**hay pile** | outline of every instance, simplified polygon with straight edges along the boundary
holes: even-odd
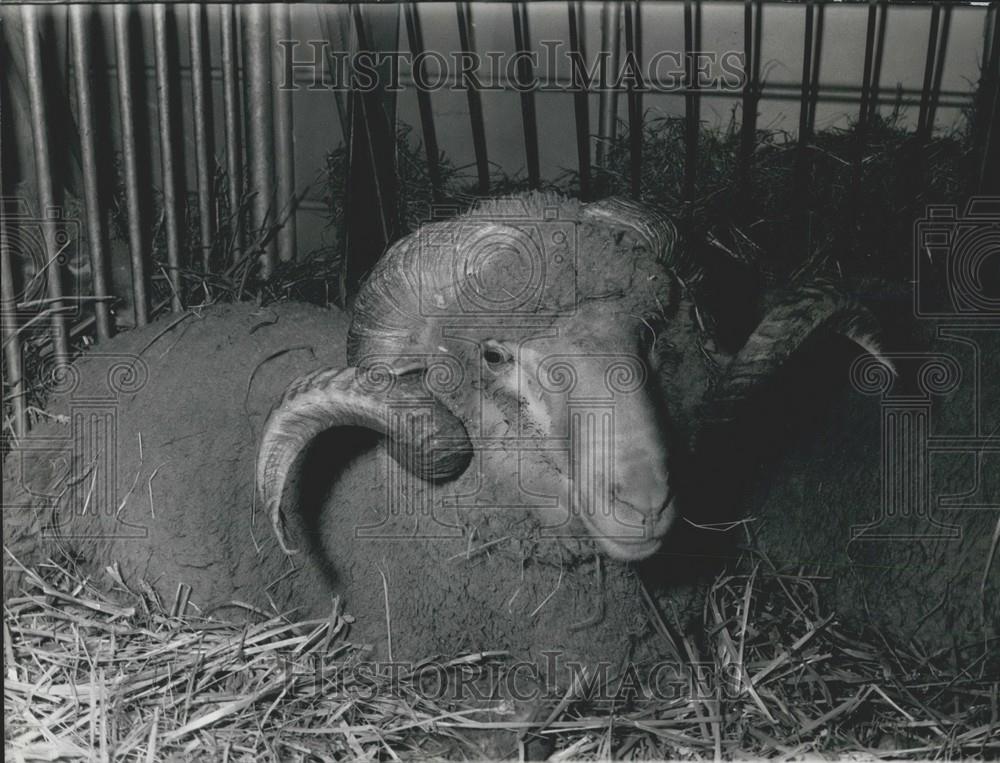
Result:
[[[335,609],[328,619],[300,622],[262,615],[250,624],[234,624],[184,612],[183,590],[170,606],[138,591],[114,602],[75,574],[69,562],[51,562],[32,572],[24,596],[6,602],[4,619],[5,755],[14,760],[140,759],[285,760],[404,759],[418,757],[479,758],[501,748],[483,748],[482,730],[539,735],[554,759],[674,759],[825,756],[995,759],[1000,753],[1000,681],[988,651],[967,665],[951,665],[946,654],[924,654],[917,646],[894,643],[882,633],[861,637],[842,631],[834,614],[825,612],[813,580],[777,572],[766,559],[746,557],[742,570],[716,579],[704,608],[704,644],[680,633],[672,619],[647,597],[650,618],[672,657],[658,679],[641,678],[651,666],[616,666],[602,674],[582,674],[569,692],[546,694],[531,721],[513,720],[507,697],[485,702],[445,688],[505,674],[503,653],[479,653],[441,663],[433,660],[393,670],[366,661],[365,647],[350,643],[350,616]]]

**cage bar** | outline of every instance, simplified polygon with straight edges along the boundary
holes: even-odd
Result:
[[[863,166],[862,162],[867,138],[867,132],[871,115],[871,105],[873,85],[872,81],[878,20],[878,9],[877,0],[869,0],[866,24],[865,51],[862,73],[861,93],[852,159],[852,193],[850,197],[850,207],[853,224],[851,226],[852,235],[856,235],[861,210],[859,204],[859,194],[862,182]]]
[[[691,0],[685,0],[684,7],[685,83],[685,164],[683,196],[686,202],[694,201],[697,174],[698,146],[700,127],[700,110],[699,87],[696,62],[694,55],[700,48],[701,28],[701,5]]]
[[[397,203],[396,138],[391,115],[395,111],[394,94],[376,88],[352,89],[350,96],[348,144],[349,167],[345,182],[349,191],[345,196],[345,232],[341,243],[345,264],[340,287],[340,297],[343,304],[399,232]],[[393,45],[397,43],[398,12],[390,6],[378,6],[370,9],[375,15],[369,21],[363,16],[360,4],[351,6],[351,18],[359,52],[374,52],[373,39]]]
[[[297,197],[295,192],[294,151],[295,146],[294,135],[293,110],[292,62],[279,52],[273,59],[273,77],[275,90],[274,121],[276,163],[275,168],[277,197],[276,207],[285,211],[276,221],[280,226],[277,235],[278,260],[285,262],[294,259],[297,247],[296,222]],[[286,40],[291,38],[289,6],[282,4],[276,4],[271,6],[273,36],[274,40]]]
[[[756,141],[757,110],[761,94],[760,71],[760,56],[762,33],[762,20],[763,4],[762,0],[745,0],[744,7],[744,85],[742,95],[742,116],[739,161],[739,174],[741,182],[745,182],[748,176],[749,168]]]
[[[813,40],[812,61],[810,69],[808,104],[808,128],[810,139],[815,131],[816,107],[818,102],[821,58],[824,35],[825,7],[825,0],[817,0],[816,9],[815,31]]]
[[[471,125],[473,144],[476,162],[479,194],[489,193],[490,177],[481,94],[469,82],[465,82]],[[462,0],[456,3],[456,10],[461,52],[475,54],[474,32],[472,28],[471,3]]]
[[[327,41],[337,50],[343,49],[345,51],[351,47],[348,40],[349,34],[345,34],[345,30],[350,26],[350,11],[349,6],[343,4],[329,5],[316,4],[315,8],[321,31],[321,39]],[[349,98],[345,98],[343,92],[339,89],[335,89],[332,93],[341,130],[341,135],[347,137],[350,129]],[[338,22],[336,32],[331,21],[331,16],[336,16]],[[343,23],[346,17],[348,23]]]
[[[601,26],[602,34],[601,51],[609,54],[604,62],[605,71],[610,79],[616,77],[620,65],[621,3],[617,0],[605,0],[602,6]],[[599,98],[599,133],[596,151],[596,159],[599,166],[606,169],[608,163],[609,149],[617,135],[617,113],[618,93],[615,87],[602,87]]]
[[[822,6],[818,19],[816,3],[811,0],[806,4],[805,16],[803,59],[799,98],[799,118],[794,180],[798,191],[800,221],[802,221],[808,208],[807,190],[810,164],[808,147],[812,139],[814,120],[814,111],[813,106],[816,88],[816,80],[819,75],[819,57],[821,46],[818,38],[822,31]]]
[[[952,5],[944,5],[942,9],[942,17],[934,59],[933,73],[929,89],[924,95],[925,103],[921,103],[924,113],[924,134],[929,137],[933,130],[937,106],[939,102],[944,65],[950,33],[952,10]]]
[[[40,42],[40,17],[44,10],[36,6],[24,5],[21,10],[23,20],[27,85],[30,105],[38,200],[38,209],[45,245],[47,289],[50,303],[46,308],[51,314],[49,321],[57,363],[67,361],[69,356],[68,335],[65,317],[56,226],[49,218],[58,212],[55,195],[47,130],[49,124],[45,99]]]
[[[806,4],[805,15],[803,59],[799,98],[799,121],[793,181],[797,192],[797,202],[793,215],[795,235],[801,235],[803,247],[808,251],[811,246],[809,186],[810,161],[809,148],[813,131],[813,100],[816,87],[815,80],[819,73],[819,53],[821,47],[817,38],[822,29],[822,8],[817,20],[816,3],[810,0]]]
[[[859,107],[858,126],[859,133],[866,129],[870,119],[870,104],[873,94],[873,84],[872,80],[875,51],[878,9],[876,0],[870,0],[867,14],[865,52],[862,75],[861,96]]]
[[[212,175],[215,163],[211,136],[208,123],[211,103],[206,95],[205,32],[205,7],[192,2],[188,8],[193,113],[199,217],[201,264],[203,271],[207,273],[211,271],[211,259],[214,237],[214,226],[212,192]]]
[[[644,128],[642,106],[642,93],[636,88],[636,83],[630,80],[627,92],[630,164],[630,195],[637,200],[641,195],[643,134]],[[625,4],[625,41],[627,54],[640,66],[642,61],[641,40],[641,5],[639,0],[633,0]]]
[[[923,83],[922,85],[917,127],[917,134],[923,136],[928,133],[927,122],[928,105],[932,84],[940,23],[941,7],[939,3],[933,3],[929,28]]]
[[[876,38],[872,68],[869,105],[867,118],[870,122],[874,117],[880,102],[881,71],[884,57],[888,10],[889,0],[878,0],[879,11],[878,16]]]
[[[995,169],[1000,163],[1000,131],[996,128],[1000,120],[1000,9],[995,5],[989,10],[984,27],[984,47],[982,76],[976,99],[976,118],[973,135],[974,155],[978,161],[976,189],[979,194],[1000,194],[1000,173]]]
[[[86,212],[86,228],[91,269],[93,294],[96,298],[94,310],[98,340],[107,340],[111,335],[107,281],[105,235],[101,214],[94,110],[90,77],[90,63],[87,51],[88,15],[93,11],[82,5],[75,5],[70,8],[70,28],[79,115],[78,120],[81,144],[82,181]]]
[[[531,62],[527,56],[531,48],[527,3],[523,0],[517,0],[511,3],[515,43],[515,54],[521,54],[518,59],[517,74],[520,90],[522,119],[525,145],[526,163],[530,188],[537,188],[540,184],[540,165],[537,126],[537,116],[534,92],[525,86],[529,83],[534,83],[535,79]]]
[[[271,33],[268,6],[264,4],[252,4],[245,7],[246,65],[248,142],[250,181],[249,189],[252,196],[252,229],[258,240],[256,244],[260,254],[260,274],[262,278],[270,278],[276,263],[276,249],[274,237],[268,234],[268,226],[271,221],[272,207],[273,171],[272,160],[274,148],[273,131],[273,113],[271,97]]]
[[[228,4],[219,6],[221,33],[221,57],[223,92],[224,122],[229,212],[230,216],[232,256],[230,264],[240,260],[243,247],[243,225],[242,202],[243,178],[240,121],[240,111],[238,84],[239,59],[237,45],[237,26],[236,7]]]
[[[818,64],[815,60],[814,48],[816,23],[815,18],[816,5],[810,0],[806,3],[805,18],[803,59],[800,90],[800,103],[798,133],[798,141],[801,157],[805,148],[811,138],[812,130],[811,108],[814,72],[818,73]]]
[[[416,93],[424,145],[432,191],[432,196],[435,202],[440,201],[443,191],[439,160],[440,156],[433,111],[430,95],[425,88],[416,88]],[[403,7],[410,51],[420,69],[419,77],[422,81],[425,68],[422,55],[425,50],[421,23],[416,3],[408,2]]]
[[[22,346],[16,319],[17,311],[13,271],[10,252],[6,214],[7,205],[3,198],[2,176],[0,179],[0,300],[2,300],[2,312],[0,316],[6,365],[6,380],[10,391],[9,397],[13,410],[12,426],[16,437],[23,437],[27,432],[27,408],[25,398]]]
[[[587,201],[591,195],[590,127],[589,118],[589,93],[581,87],[574,88],[574,113],[576,125],[576,134],[580,196]],[[569,27],[569,50],[575,60],[582,62],[586,60],[583,36],[583,3],[579,0],[569,0],[568,5]]]
[[[168,282],[171,289],[171,309],[176,312],[183,310],[182,287],[180,268],[180,245],[178,213],[178,197],[174,159],[173,118],[170,94],[170,79],[172,74],[170,65],[167,36],[167,4],[157,3],[153,7],[154,44],[156,76],[157,104],[159,123],[159,137],[161,156],[164,227],[167,248]]]
[[[124,180],[125,185],[132,281],[134,325],[143,326],[149,321],[149,307],[145,261],[145,248],[139,191],[135,112],[132,90],[132,72],[129,27],[130,6],[122,2],[114,6],[115,47],[121,132]]]

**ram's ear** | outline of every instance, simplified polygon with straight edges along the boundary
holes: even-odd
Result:
[[[352,367],[323,369],[303,376],[290,383],[281,401],[271,412],[262,435],[258,454],[256,480],[258,491],[283,550],[290,553],[284,532],[281,501],[292,468],[315,437],[325,431],[336,427],[363,426],[385,435],[389,443],[389,452],[404,467],[419,477],[431,481],[451,480],[464,472],[472,457],[472,446],[463,423],[428,392],[421,373],[400,374],[397,369],[362,370]]]
[[[741,414],[745,405],[780,369],[792,354],[817,332],[828,331],[844,336],[875,357],[894,375],[893,363],[881,352],[880,328],[874,316],[855,298],[828,281],[818,280],[790,292],[771,309],[727,367],[718,383],[708,392],[700,408],[699,425],[692,443],[693,451],[701,451],[709,439],[721,432]]]

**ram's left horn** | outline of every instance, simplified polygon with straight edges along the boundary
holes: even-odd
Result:
[[[388,369],[376,373],[351,367],[343,369],[324,369],[302,376],[290,384],[278,406],[271,412],[261,438],[256,469],[257,488],[282,549],[287,553],[295,552],[288,547],[281,508],[283,494],[295,464],[316,436],[334,427],[361,426],[385,435],[389,442],[389,452],[410,472],[431,482],[455,478],[463,472],[471,460],[472,446],[462,422],[427,391],[421,373],[397,375]]]

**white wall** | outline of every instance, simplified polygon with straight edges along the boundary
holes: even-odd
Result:
[[[826,5],[816,128],[844,127],[857,111],[857,102],[823,102],[825,93],[857,99],[865,48],[867,6],[835,3]],[[930,7],[893,7],[889,10],[882,75],[883,112],[891,110],[897,86],[904,88],[905,121],[914,124],[925,63]],[[952,129],[978,78],[987,8],[985,4],[954,8],[936,124],[938,130]],[[315,180],[323,168],[325,155],[343,140],[333,93],[302,89],[294,94],[296,180],[299,188]],[[796,95],[802,66],[805,9],[798,4],[765,4],[762,53],[766,84]],[[536,95],[542,177],[549,178],[577,165],[572,94],[540,93]],[[525,160],[519,95],[513,92],[486,92],[483,96],[489,158],[509,174],[524,172]],[[472,165],[474,160],[466,93],[446,90],[432,94],[438,142],[456,165]],[[705,2],[702,11],[702,51],[743,51],[743,4],[738,2]],[[660,49],[683,50],[683,3],[644,3],[642,47],[645,57]],[[472,14],[477,50],[513,51],[514,41],[510,6],[500,3],[473,3]],[[181,99],[185,126],[182,146],[187,186],[193,188],[195,172],[186,9],[177,5],[178,53],[182,68]],[[444,51],[458,50],[459,40],[454,2],[419,4],[426,48]],[[537,50],[542,39],[568,40],[568,16],[565,2],[529,3],[530,35]],[[325,37],[319,15],[346,22],[345,6],[301,4],[291,7],[293,37],[304,42]],[[218,6],[209,7],[216,155],[223,161],[220,53]],[[309,251],[323,244],[326,215],[322,208],[322,189],[317,189],[298,217],[300,251]],[[150,112],[153,176],[156,183],[159,152],[155,127],[155,73],[152,52],[152,19],[147,6],[141,10],[147,76],[146,105]],[[798,101],[764,97],[760,105],[758,125],[795,132],[798,122]],[[740,102],[738,96],[704,96],[701,107],[702,120],[711,125],[725,125]],[[648,118],[683,115],[685,98],[678,94],[648,94],[643,101]],[[584,9],[585,48],[592,58],[600,42],[601,3],[587,2]],[[399,95],[398,117],[415,126],[415,135],[420,135],[416,93],[411,86]],[[56,38],[46,52],[66,58],[66,10],[54,7]],[[113,63],[111,9],[104,5],[98,12],[108,59]],[[16,7],[0,9],[4,34],[16,33]],[[597,132],[599,95],[593,93],[590,104],[591,130]],[[116,100],[108,116],[113,136],[119,134]],[[30,136],[18,136],[18,149],[30,153]],[[405,26],[401,20],[400,48],[407,49]],[[626,119],[626,98],[619,98],[619,116]]]

